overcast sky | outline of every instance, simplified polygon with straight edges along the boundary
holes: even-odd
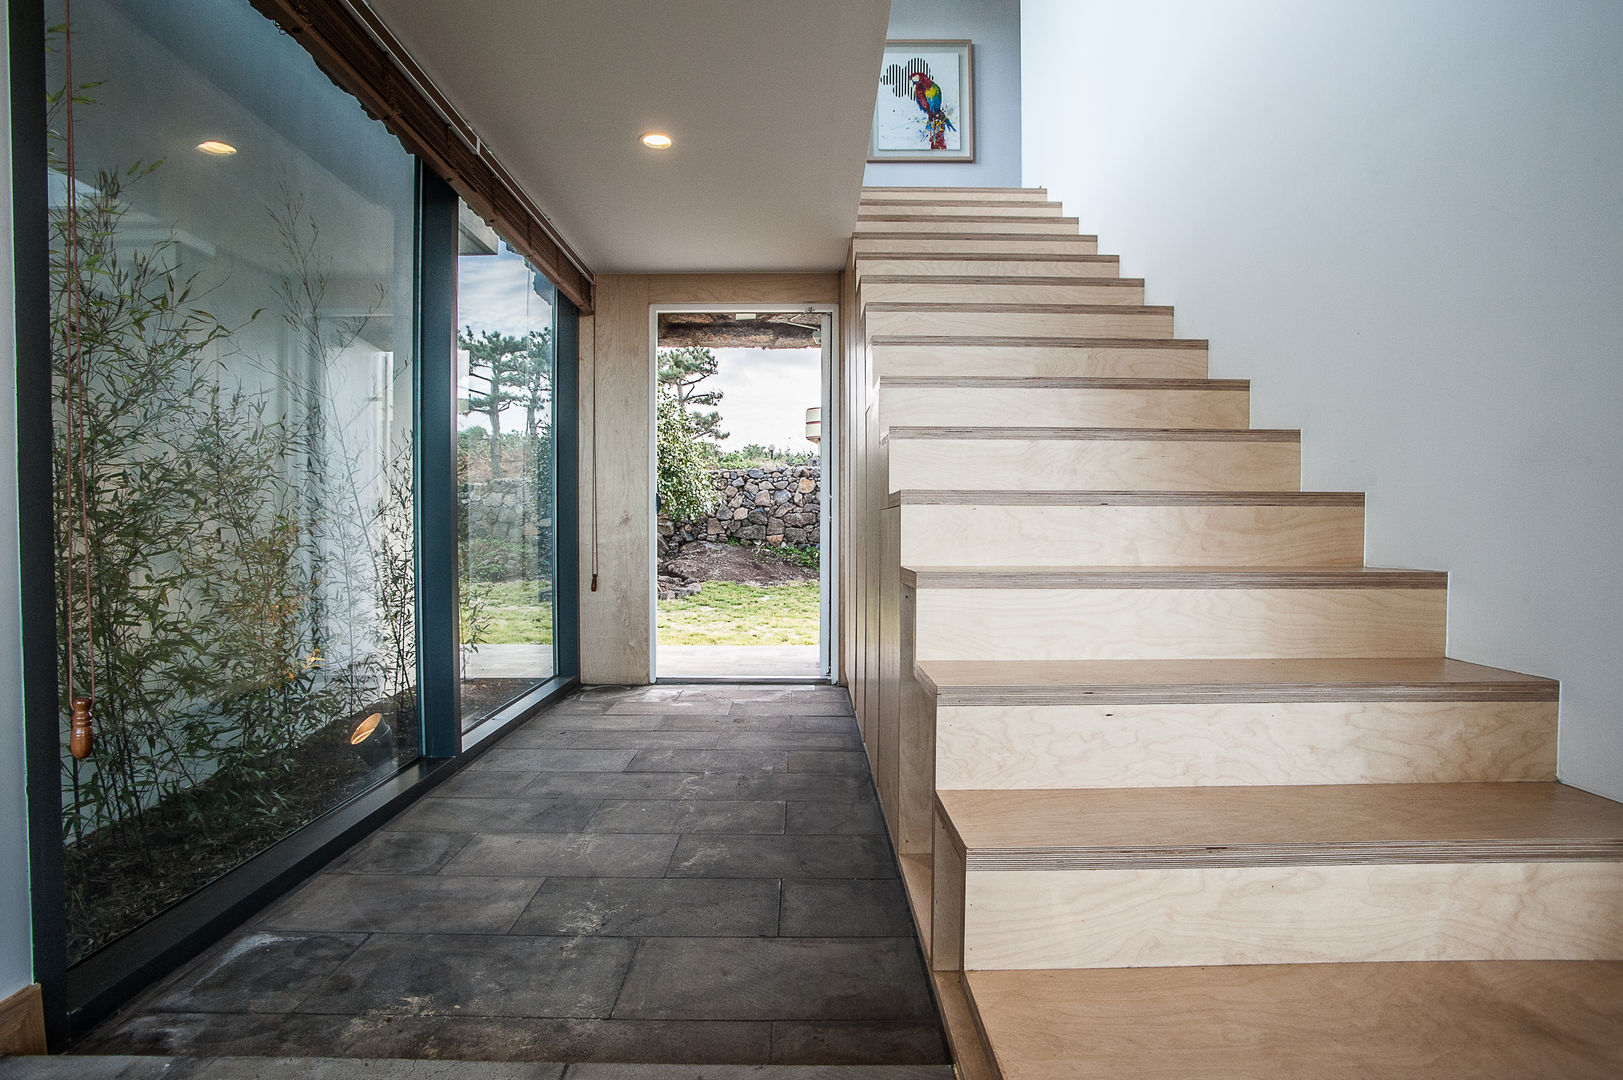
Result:
[[[804,438],[806,409],[821,404],[821,348],[806,349],[715,349],[719,362],[718,373],[703,384],[701,390],[720,389],[724,395],[718,407],[722,415],[721,427],[730,437],[721,444],[724,450],[739,449],[750,443],[808,452],[817,448]]]

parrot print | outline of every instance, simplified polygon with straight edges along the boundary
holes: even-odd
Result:
[[[931,149],[946,149],[945,130],[957,130],[942,109],[942,90],[928,74],[917,71],[908,77],[914,99],[925,115],[924,121],[929,135]]]

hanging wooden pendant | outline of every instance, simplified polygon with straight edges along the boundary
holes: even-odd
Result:
[[[80,696],[73,699],[69,739],[69,750],[74,758],[82,760],[90,756],[93,751],[94,736],[92,722],[93,698]]]

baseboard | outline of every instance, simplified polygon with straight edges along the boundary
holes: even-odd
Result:
[[[47,1052],[43,1005],[40,985],[32,984],[22,988],[0,1002],[0,1057],[18,1055],[41,1055]]]

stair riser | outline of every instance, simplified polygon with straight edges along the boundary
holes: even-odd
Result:
[[[1120,267],[1116,259],[1084,260],[1043,260],[1039,258],[1024,260],[999,260],[972,258],[946,259],[898,259],[879,256],[870,256],[861,259],[856,268],[861,276],[968,276],[991,277],[1068,277],[1086,280],[1092,278],[1114,279],[1119,277]]]
[[[1141,346],[999,346],[873,345],[871,351],[873,370],[877,376],[952,376],[1202,378],[1207,376],[1208,350],[1204,347],[1167,347],[1148,342]]]
[[[1097,237],[1076,235],[1063,237],[1034,235],[1030,237],[994,238],[970,236],[889,235],[869,236],[856,235],[853,239],[853,250],[858,258],[873,255],[896,254],[1018,254],[1036,257],[1043,255],[1097,254]],[[993,229],[981,231],[999,233],[1004,230]],[[891,234],[897,230],[883,230]]]
[[[966,969],[1088,968],[1295,963],[1502,960],[1623,960],[1623,862],[1560,861],[1051,871],[969,871],[965,877],[964,962]]]
[[[949,202],[930,200],[888,200],[872,201],[865,198],[859,206],[859,217],[899,215],[949,218],[965,216],[983,217],[992,216],[1045,216],[1064,217],[1062,204],[1057,202],[1030,200],[1005,201],[1001,200],[956,200]]]
[[[1356,507],[1316,506],[1144,506],[902,505],[901,564],[919,566],[1092,566],[1353,567],[1361,565],[1363,548],[1363,509]]]
[[[940,310],[888,310],[870,305],[865,311],[869,336],[902,336],[913,335],[1022,338],[1099,338],[1164,339],[1173,337],[1173,318],[1170,311],[1126,308],[1121,311],[1038,312],[1022,310],[1000,311],[970,311],[947,308]]]
[[[915,660],[1034,660],[1361,657],[1429,657],[1443,654],[1447,590],[1415,588],[1127,589],[904,589],[902,604],[914,604]]]
[[[1088,283],[1056,285],[979,283],[911,282],[906,283],[874,281],[870,277],[860,286],[859,299],[863,305],[884,302],[908,302],[949,304],[1067,304],[1140,306],[1144,305],[1144,287],[1137,283]]]
[[[880,430],[895,426],[1018,426],[1246,429],[1249,425],[1249,393],[1242,390],[1133,389],[1048,388],[1040,385],[1024,388],[880,386]]]
[[[1072,705],[936,705],[936,786],[941,789],[1022,789],[1547,781],[1555,779],[1557,706],[1555,702],[1449,701],[1423,702],[1328,702]]]
[[[991,220],[975,220],[969,216],[919,220],[903,215],[892,217],[859,217],[853,234],[857,237],[875,233],[901,233],[930,235],[975,234],[989,233],[1071,237],[1080,236],[1076,219],[1060,217],[1036,221],[1014,217]]]
[[[952,187],[909,187],[875,186],[862,189],[861,199],[863,203],[898,201],[1011,201],[1048,202],[1048,192],[1042,188]]]
[[[928,489],[1163,491],[1290,491],[1299,489],[1300,445],[1296,442],[970,439],[913,439],[890,438],[887,490]]]

